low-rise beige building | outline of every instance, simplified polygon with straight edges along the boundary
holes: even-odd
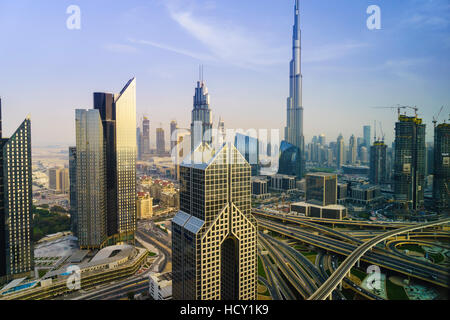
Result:
[[[141,192],[139,194],[138,192],[137,207],[137,215],[138,219],[144,219],[151,218],[153,215],[153,209],[152,211],[153,205],[153,198],[150,197],[149,193]]]

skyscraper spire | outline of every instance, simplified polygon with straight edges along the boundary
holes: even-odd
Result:
[[[292,54],[292,59],[290,62],[290,82],[289,91],[290,95],[287,99],[287,124],[285,130],[285,140],[290,143],[296,146],[300,149],[301,173],[302,177],[304,174],[304,147],[303,124],[302,88],[301,59],[301,34],[300,23],[299,0],[295,0],[295,7],[293,33]]]
[[[191,127],[191,152],[201,142],[211,143],[212,116],[210,106],[210,101],[209,96],[208,89],[203,78],[203,66],[200,66],[199,73],[200,78],[195,89],[195,94],[193,98],[193,105]]]

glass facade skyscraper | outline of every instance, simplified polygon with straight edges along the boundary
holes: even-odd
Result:
[[[369,179],[372,184],[381,184],[387,182],[387,145],[382,141],[375,141],[373,145],[371,146],[370,151],[370,166]]]
[[[81,248],[99,248],[105,245],[107,234],[106,216],[107,212],[106,199],[106,181],[105,148],[102,122],[99,111],[95,109],[88,110],[76,109],[76,170],[77,192],[78,241]]]
[[[401,114],[398,121],[395,125],[395,148],[394,171],[394,196],[397,202],[407,204],[412,209],[416,210],[423,206],[424,199],[425,167],[425,124],[422,123],[422,119],[415,117],[409,117]]]
[[[150,153],[150,120],[146,117],[144,117],[142,123],[142,131],[141,150],[144,155],[145,153],[145,155]]]
[[[104,93],[98,92],[94,94],[94,109],[86,111],[90,120],[86,124],[93,137],[87,136],[88,131],[80,127],[80,138],[77,130],[77,171],[78,209],[79,221],[78,225],[80,237],[87,237],[82,232],[99,232],[94,241],[85,242],[97,246],[127,242],[134,243],[134,236],[136,228],[136,159],[137,155],[136,132],[136,82],[133,77],[118,94]],[[94,227],[88,225],[94,222],[81,217],[82,211],[81,206],[89,206],[85,202],[95,203],[98,208],[99,225]],[[82,145],[91,140],[94,139],[95,150],[89,150],[92,154],[102,153],[85,164],[79,157],[82,153],[78,148],[78,142]],[[92,184],[93,189],[98,188],[99,195],[93,194],[80,199],[80,194],[84,192],[84,185]],[[107,242],[105,243],[103,233],[106,229]],[[99,116],[100,122],[99,126],[95,115]],[[94,173],[84,176],[84,171]],[[84,165],[78,169],[80,163]],[[80,245],[84,243],[80,238]],[[103,131],[100,136],[99,130]]]
[[[367,149],[369,149],[371,146],[371,126],[369,125],[365,125],[364,127],[363,125],[363,130],[364,144]]]
[[[232,144],[224,144],[217,152],[206,144],[201,144],[195,150],[180,166],[180,210],[172,221],[172,252],[173,298],[177,300],[237,300],[256,299],[257,291],[257,223],[251,212],[251,169],[249,164]]]
[[[191,151],[195,149],[202,141],[211,145],[212,139],[212,113],[210,107],[210,98],[206,84],[203,80],[197,81],[197,85],[193,99],[193,107],[191,119]]]
[[[10,138],[1,138],[1,101],[0,99],[0,280],[8,280],[15,277],[22,276],[28,276],[30,271],[34,270],[34,257],[31,237],[32,219],[32,183],[31,138],[31,122],[29,117],[26,118]]]
[[[137,154],[136,137],[136,81],[133,77],[125,86],[119,94],[115,94],[114,99],[116,118],[116,144],[115,148],[116,154],[117,171],[116,175],[117,191],[117,229],[118,239],[114,242],[127,242],[134,243],[134,237],[136,229],[136,158]]]
[[[344,140],[342,134],[340,134],[337,139],[336,148],[336,163],[338,168],[341,168],[345,163],[345,145]]]
[[[76,186],[77,188],[76,179],[76,147],[69,147],[69,193],[70,215],[70,228],[74,235],[78,234],[77,233],[77,225],[78,223],[77,218],[77,193]]]
[[[310,173],[306,175],[306,201],[311,203],[320,205],[325,206],[337,203],[337,175],[329,173],[322,173]]]
[[[301,156],[300,150],[297,146],[293,145],[286,141],[282,141],[280,145],[280,153],[278,173],[288,175],[295,176],[299,179],[301,179],[301,162],[298,160]]]
[[[450,213],[450,124],[446,123],[442,123],[435,127],[434,140],[434,163],[433,170],[434,168],[433,187],[433,197],[435,204],[439,211],[447,213]]]
[[[163,129],[164,128],[157,128],[156,131],[156,150],[158,155],[163,155],[165,152],[165,133]]]

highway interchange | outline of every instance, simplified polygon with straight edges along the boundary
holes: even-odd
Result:
[[[268,291],[288,291],[282,285],[287,286],[293,294],[304,299],[321,299],[330,298],[330,291],[333,299],[344,299],[337,288],[342,288],[342,284],[368,299],[378,300],[382,298],[352,282],[348,276],[350,268],[342,267],[345,271],[342,277],[337,276],[336,269],[342,266],[337,267],[337,256],[342,257],[358,256],[352,265],[357,264],[361,261],[381,266],[387,269],[443,287],[448,288],[449,275],[446,266],[438,265],[431,262],[416,258],[411,258],[398,250],[392,250],[392,242],[396,242],[396,236],[401,236],[409,241],[419,241],[412,238],[449,238],[449,233],[434,229],[437,225],[448,224],[450,220],[439,223],[418,224],[408,223],[383,223],[362,222],[363,225],[371,226],[370,230],[358,230],[351,232],[346,232],[326,226],[326,224],[353,226],[359,226],[359,221],[325,221],[328,219],[313,219],[305,217],[269,212],[261,210],[253,210],[260,230],[267,230],[285,238],[312,246],[318,250],[318,265],[311,267],[310,261],[306,262],[304,256],[287,244],[261,232],[259,236],[259,243],[262,250],[259,251],[260,258],[265,270],[269,270],[267,283],[272,286]],[[319,296],[321,289],[312,290],[324,284],[326,279],[330,282],[329,278],[337,278],[328,289],[323,289],[327,294]],[[325,272],[325,265],[328,265],[329,273]],[[264,257],[263,250],[270,258]],[[283,299],[290,299],[282,294]],[[377,243],[371,245],[371,240]],[[402,232],[398,230],[410,230]]]

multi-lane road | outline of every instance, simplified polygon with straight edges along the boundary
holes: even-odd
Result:
[[[377,249],[365,253],[361,258],[361,260],[374,264],[411,276],[419,278],[423,280],[431,282],[444,287],[448,287],[448,283],[449,275],[448,270],[442,270],[442,267],[425,261],[414,261],[407,258],[399,256],[377,247]],[[294,226],[288,226],[285,224],[270,220],[258,218],[258,224],[259,226],[279,233],[297,240],[305,242],[319,248],[334,252],[344,256],[348,256],[363,244],[358,245],[333,238],[321,235],[311,233]],[[427,225],[436,225],[436,221],[428,224],[416,224],[410,227],[413,230],[423,228]]]
[[[396,235],[424,228],[450,223],[450,218],[441,220],[402,228],[389,231],[372,239],[357,247],[341,264],[335,271],[309,299],[310,300],[323,300],[330,296],[330,295],[349,273],[351,269],[364,254],[379,243]]]

